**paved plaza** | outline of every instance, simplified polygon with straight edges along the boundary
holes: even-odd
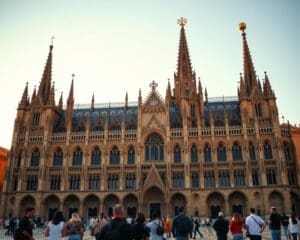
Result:
[[[211,231],[212,232],[208,232],[206,227],[201,227],[200,230],[203,234],[204,237],[202,239],[215,240],[216,238],[215,232],[212,228]],[[34,239],[37,240],[45,240],[48,238],[44,237],[44,230],[42,229],[38,229],[40,230],[35,229],[34,232]],[[5,231],[6,230],[2,229],[0,231],[0,239],[3,240],[12,240],[13,238],[9,236],[5,236]],[[271,239],[269,230],[266,228],[263,234],[263,240],[269,240]],[[90,232],[91,231],[87,230],[84,235],[84,240],[91,240],[95,239],[94,237],[90,236]],[[228,234],[228,240],[230,240],[232,239],[232,235],[230,234]],[[286,239],[282,234],[282,240],[286,240]],[[197,235],[197,239],[201,239],[199,235],[198,237]],[[171,240],[173,240],[173,238],[168,238]],[[67,240],[67,236],[65,239]]]

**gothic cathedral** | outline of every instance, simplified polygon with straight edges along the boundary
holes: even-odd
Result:
[[[117,203],[122,203],[128,216],[134,217],[139,211],[148,216],[154,211],[159,211],[162,216],[175,216],[179,206],[185,206],[189,215],[209,216],[215,218],[220,209],[228,216],[234,211],[238,211],[245,215],[250,207],[255,207],[260,215],[267,215],[269,206],[275,205],[280,213],[294,211],[300,214],[300,172],[296,165],[295,152],[288,125],[280,125],[275,93],[265,71],[263,82],[258,79],[247,42],[244,23],[239,25],[242,35],[242,43],[244,67],[240,79],[236,97],[209,98],[192,68],[186,39],[185,28],[186,20],[181,18],[179,22],[180,30],[178,65],[173,84],[166,83],[166,91],[164,99],[158,92],[156,82],[151,82],[148,96],[143,100],[140,90],[136,103],[128,102],[127,93],[124,103],[96,104],[93,97],[90,105],[74,108],[74,82],[73,79],[65,106],[62,95],[56,105],[55,100],[55,91],[51,76],[53,52],[53,44],[51,44],[46,64],[40,84],[33,92],[30,99],[27,83],[18,106],[6,176],[4,183],[0,209],[4,216],[22,216],[26,207],[35,207],[35,215],[47,219],[52,217],[54,210],[62,210],[67,219],[73,211],[78,211],[81,217],[96,216],[100,212],[111,215],[113,206]]]

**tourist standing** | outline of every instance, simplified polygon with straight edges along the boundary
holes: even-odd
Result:
[[[179,206],[178,212],[179,214],[173,219],[172,228],[172,233],[176,240],[187,240],[189,239],[189,235],[192,235],[193,226],[192,222],[184,213],[184,208],[182,205],[180,208]]]
[[[75,213],[72,213],[71,218],[65,225],[63,231],[63,235],[68,235],[68,240],[81,240],[83,237],[84,227],[83,223],[80,218],[78,213],[77,212],[73,212]]]
[[[299,221],[296,217],[294,213],[292,213],[290,218],[289,221],[288,229],[292,236],[292,240],[297,240],[297,236],[300,235],[300,231],[299,226],[300,226]]]
[[[217,235],[217,239],[220,240],[227,240],[228,228],[229,223],[228,222],[225,218],[224,220],[224,216],[223,212],[219,212],[218,214],[218,218],[217,219],[213,225],[213,227],[215,230]]]
[[[281,222],[283,227],[284,233],[286,237],[287,240],[289,239],[288,224],[289,226],[289,218],[284,212],[283,215],[281,217]]]
[[[52,221],[50,221],[45,231],[45,237],[48,237],[48,240],[62,240],[65,235],[63,235],[63,230],[64,224],[63,219],[63,215],[61,211],[56,211],[54,214]]]
[[[138,213],[138,215],[135,221],[135,224],[133,228],[134,235],[134,239],[137,240],[144,240],[149,239],[149,230],[145,223],[146,221],[145,217],[144,217],[143,213]]]
[[[276,207],[272,206],[270,209],[271,214],[269,220],[269,226],[271,233],[271,239],[274,240],[280,240],[281,238],[281,217],[277,212],[277,211]]]
[[[250,209],[250,214],[246,219],[245,226],[249,235],[250,240],[261,240],[262,238],[262,233],[264,229],[264,222],[262,218],[257,215],[256,216],[255,209],[253,208]]]
[[[105,216],[103,212],[102,212],[99,217],[96,221],[92,227],[93,227],[93,230],[90,231],[94,231],[95,238],[96,240],[100,240],[100,233],[103,226],[109,222],[107,221]]]
[[[32,225],[31,218],[33,217],[34,213],[34,208],[27,208],[25,212],[25,216],[21,219],[19,223],[19,227],[17,231],[14,239],[17,240],[34,240],[33,235],[32,229]]]
[[[160,217],[160,213],[157,211],[155,211],[152,215],[153,220],[149,223],[146,225],[149,227],[150,231],[150,240],[162,240],[163,238],[164,230],[164,226],[162,221]],[[159,230],[162,228],[162,231]]]
[[[233,240],[243,240],[243,232],[242,230],[244,226],[244,220],[241,215],[240,213],[236,212],[235,211],[229,225],[229,228],[232,234],[233,238]]]

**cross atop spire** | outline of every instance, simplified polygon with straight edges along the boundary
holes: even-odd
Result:
[[[150,84],[149,86],[151,87],[152,91],[155,91],[157,86],[159,85],[153,80]]]
[[[187,19],[182,17],[180,17],[177,21],[178,24],[182,27],[184,27],[187,23]]]

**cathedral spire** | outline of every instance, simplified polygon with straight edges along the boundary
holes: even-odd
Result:
[[[93,92],[91,103],[91,111],[94,111],[94,94]]]
[[[40,83],[38,91],[38,95],[39,95],[41,99],[43,104],[47,104],[50,96],[51,87],[52,71],[52,59],[53,41],[54,37],[52,37],[52,41],[50,46],[49,47],[49,52],[48,56],[44,70],[41,82]]]
[[[200,77],[198,79],[198,94],[202,95],[203,94],[201,82]]]
[[[63,92],[61,92],[61,95],[59,101],[58,107],[61,111],[63,108]]]
[[[21,100],[19,104],[19,107],[26,107],[28,103],[28,82],[26,82],[26,86],[25,86],[23,94]]]
[[[191,94],[191,92],[196,92],[195,85],[195,74],[192,70],[192,68],[187,43],[184,26],[186,25],[187,21],[185,18],[182,17],[177,21],[181,28],[180,30],[180,34],[179,49],[178,56],[177,71],[174,76],[175,85],[175,98],[179,99],[184,98],[190,98]]]
[[[73,106],[74,102],[74,96],[73,98],[74,92],[73,94],[74,90],[73,91],[74,80],[75,74],[72,74],[72,80],[70,89],[69,94],[67,101],[68,106],[70,104],[72,104]]]
[[[50,90],[48,101],[47,103],[50,105],[55,106],[55,84],[54,81]]]
[[[247,92],[249,96],[250,95],[252,91],[254,86],[257,85],[256,75],[254,65],[251,56],[247,41],[246,36],[245,30],[246,28],[246,24],[244,23],[240,23],[239,25],[239,29],[242,33],[243,51],[244,71],[244,80],[247,88]]]
[[[271,87],[271,84],[270,84],[268,76],[266,71],[264,72],[265,76],[265,77],[263,85],[264,96],[268,98],[275,98],[275,95]]]

